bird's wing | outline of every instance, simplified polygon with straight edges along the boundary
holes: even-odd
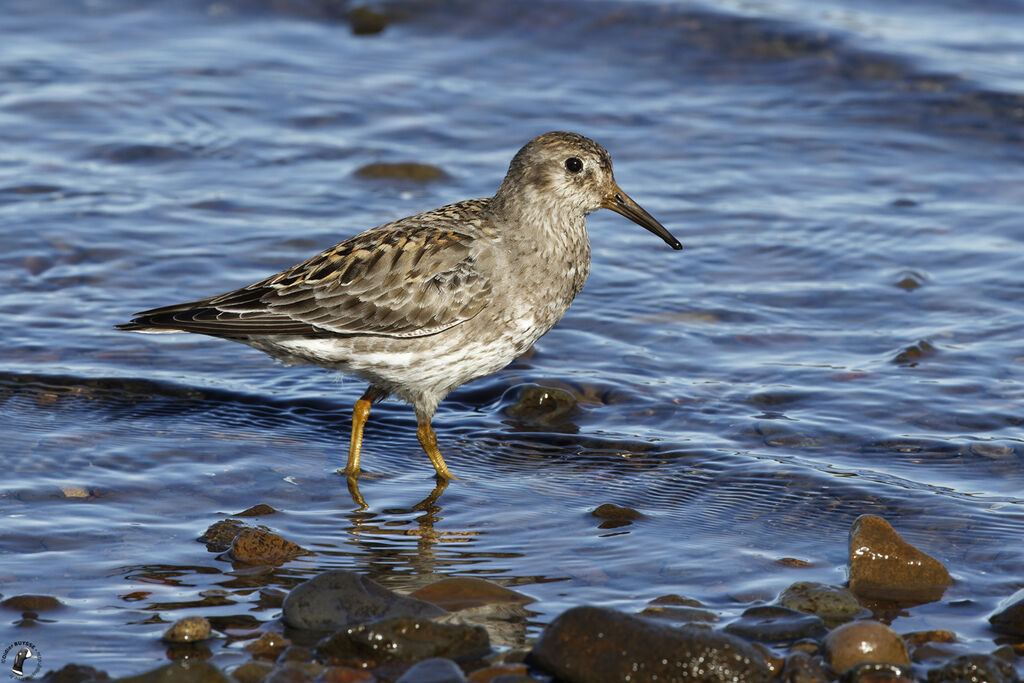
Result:
[[[381,335],[395,337],[415,337],[435,334],[472,318],[487,304],[492,282],[480,271],[471,245],[475,237],[465,232],[439,228],[426,221],[405,220],[364,232],[283,272],[233,292],[198,301],[150,310],[140,314],[123,329],[150,330],[179,330],[225,337],[286,334],[315,335]]]

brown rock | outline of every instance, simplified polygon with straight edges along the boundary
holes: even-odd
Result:
[[[431,165],[412,162],[386,163],[380,162],[366,165],[356,170],[355,174],[363,178],[372,179],[386,179],[419,182],[423,183],[442,179],[446,177],[445,172],[439,168]]]
[[[737,637],[707,629],[688,627],[675,628],[645,619],[604,608],[584,606],[573,608],[563,613],[547,626],[535,644],[531,657],[532,662],[565,683],[618,683],[625,680],[694,681],[745,683],[768,681],[772,676],[765,658],[757,648]]]
[[[170,643],[186,643],[197,642],[211,638],[211,627],[210,623],[206,618],[199,616],[193,616],[181,619],[176,622],[167,630],[163,636],[163,640]]]
[[[1011,604],[1006,608],[993,615],[988,619],[994,631],[1014,636],[1024,636],[1024,597]]]
[[[845,624],[831,631],[822,642],[828,663],[834,672],[841,674],[855,665],[864,662],[909,665],[910,659],[906,644],[900,636],[887,626],[879,622],[867,620]]]
[[[267,662],[253,661],[249,661],[236,668],[231,674],[232,678],[239,683],[258,683],[264,679],[273,669],[273,665]]]
[[[468,677],[469,683],[490,683],[495,679],[501,676],[518,675],[526,675],[527,671],[527,667],[523,664],[497,664],[473,671]]]
[[[229,549],[233,540],[239,533],[242,529],[246,528],[246,524],[237,519],[226,519],[213,523],[196,541],[206,544],[208,552],[222,552]]]
[[[51,596],[43,595],[22,595],[12,596],[0,602],[0,606],[14,610],[38,611],[43,610],[54,609],[64,606],[58,599]]]
[[[875,515],[862,515],[854,523],[851,529],[849,541],[850,557],[850,590],[862,598],[916,604],[939,600],[952,580],[946,568],[937,560],[919,550],[902,539],[887,521]]]
[[[470,577],[444,579],[411,593],[410,597],[435,604],[451,612],[484,605],[499,603],[525,604],[535,601],[530,597],[486,580]]]
[[[245,528],[237,535],[231,544],[230,553],[235,560],[249,564],[261,565],[278,564],[305,554],[310,554],[306,550],[294,543],[276,534],[261,529]]]
[[[291,641],[278,633],[270,632],[265,632],[257,639],[245,645],[244,649],[251,653],[253,658],[276,659],[283,652],[285,648],[291,645]]]
[[[266,515],[275,514],[276,510],[272,507],[261,503],[248,508],[235,516],[244,517],[262,516]]]
[[[344,666],[333,666],[325,669],[315,680],[319,683],[373,683],[377,680],[371,673],[362,670]]]

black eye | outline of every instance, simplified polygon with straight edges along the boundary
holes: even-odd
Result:
[[[583,163],[579,158],[575,157],[571,157],[566,159],[564,163],[566,169],[570,172],[574,174],[579,173],[583,168]]]

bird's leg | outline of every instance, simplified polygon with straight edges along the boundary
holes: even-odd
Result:
[[[350,479],[358,478],[360,470],[359,466],[361,453],[361,446],[364,428],[369,416],[372,403],[383,398],[387,395],[371,385],[355,404],[353,411],[351,437],[347,465],[343,472]]]
[[[434,466],[438,477],[444,480],[458,479],[449,470],[438,448],[436,436],[432,428],[429,417],[417,415],[418,426],[417,433],[418,440]]]

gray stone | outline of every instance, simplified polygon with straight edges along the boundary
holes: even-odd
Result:
[[[368,578],[347,570],[333,570],[321,574],[297,586],[290,591],[283,604],[283,620],[289,626],[300,629],[317,630],[333,630],[352,624],[393,617],[433,617],[446,613],[442,608],[420,600],[399,595]]]
[[[764,605],[750,608],[744,611],[740,619],[727,625],[724,631],[747,639],[774,643],[792,641],[804,638],[811,638],[823,636],[826,630],[823,620],[818,616],[778,605]]]
[[[444,658],[431,658],[417,663],[405,672],[396,683],[466,683],[467,679],[459,667],[454,661]]]
[[[460,624],[441,624],[418,618],[393,618],[352,626],[338,631],[317,643],[316,652],[322,658],[332,658],[358,666],[371,661],[380,663],[395,661],[414,662],[436,657],[459,659],[486,655],[490,650],[489,636],[483,627]]]

